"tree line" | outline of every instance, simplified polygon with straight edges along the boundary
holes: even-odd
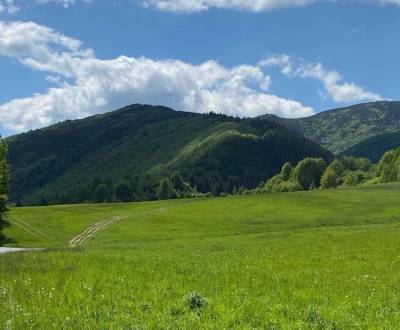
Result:
[[[316,189],[330,189],[342,186],[354,186],[371,183],[380,183],[400,181],[400,148],[385,153],[378,164],[372,163],[369,159],[346,156],[336,158],[328,163],[322,158],[308,157],[298,162],[295,166],[288,162],[282,166],[280,173],[261,183],[254,189],[247,189],[239,184],[239,180],[233,176],[224,179],[212,173],[202,176],[203,181],[190,174],[186,181],[183,176],[177,171],[166,177],[153,176],[149,174],[133,176],[125,173],[122,180],[115,182],[112,177],[95,177],[89,186],[73,194],[61,192],[55,196],[56,204],[97,203],[130,202],[203,197],[285,192],[304,191]],[[42,198],[35,205],[50,205],[46,199]],[[4,150],[7,148],[3,142]],[[199,181],[203,184],[198,186]]]
[[[193,187],[190,182],[185,181],[180,173],[176,171],[171,175],[160,179],[149,174],[141,176],[133,176],[126,173],[122,179],[115,182],[112,177],[95,177],[87,188],[79,190],[76,194],[66,194],[62,193],[56,196],[57,204],[72,204],[79,201],[85,203],[102,203],[147,201],[171,199],[186,198],[205,197],[211,195],[198,192],[197,187]],[[38,202],[42,205],[48,205],[48,202],[44,197]]]
[[[354,186],[366,184],[370,184],[396,182],[400,182],[400,148],[398,148],[387,152],[383,155],[378,164],[373,164],[369,159],[347,156],[336,158],[331,162],[327,163],[321,158],[313,158],[309,157],[302,160],[294,166],[288,162],[283,165],[280,173],[263,183],[258,188],[251,190],[244,190],[238,191],[238,194],[269,193],[283,192],[306,191],[316,189],[332,189],[341,186]]]

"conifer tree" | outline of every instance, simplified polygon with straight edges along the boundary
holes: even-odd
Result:
[[[8,188],[9,174],[9,170],[7,161],[6,157],[7,153],[7,146],[4,140],[0,138],[0,231],[4,227],[5,223],[5,217],[8,210],[7,204],[8,200]]]

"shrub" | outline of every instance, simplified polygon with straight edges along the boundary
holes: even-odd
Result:
[[[196,292],[190,292],[184,297],[184,301],[190,310],[195,312],[199,312],[203,310],[208,304],[208,301],[200,294]]]
[[[277,188],[279,191],[280,192],[288,192],[303,191],[303,189],[300,183],[295,181],[289,180],[291,181],[287,181],[281,182]]]
[[[368,178],[366,173],[361,171],[355,171],[353,172],[349,172],[345,175],[344,180],[344,185],[349,186],[354,186],[359,185],[365,182],[367,179]]]
[[[280,191],[279,186],[283,181],[281,175],[277,175],[268,180],[265,186],[265,191],[268,192],[278,192]]]

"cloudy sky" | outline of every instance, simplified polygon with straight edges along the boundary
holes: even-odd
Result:
[[[205,112],[211,111],[250,117],[271,113],[286,117],[307,116],[328,109],[356,103],[388,99],[400,99],[398,78],[400,74],[400,0],[138,0],[0,0],[0,133],[4,136],[49,125],[56,122],[106,112],[131,103],[163,104],[182,111]]]

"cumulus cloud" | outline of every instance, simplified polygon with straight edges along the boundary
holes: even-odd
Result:
[[[9,129],[19,131],[40,127],[68,118],[79,118],[96,113],[100,113],[135,102],[167,105],[176,109],[203,113],[212,111],[241,116],[255,116],[267,113],[272,113],[287,117],[307,116],[313,113],[312,109],[292,100],[284,99],[269,93],[270,77],[257,65],[241,65],[230,68],[225,67],[214,61],[207,61],[197,66],[177,60],[155,60],[143,57],[137,58],[122,56],[114,59],[104,60],[96,58],[92,50],[83,47],[80,41],[64,35],[47,27],[30,22],[0,22],[0,55],[16,58],[27,67],[49,73],[47,81],[55,84],[46,93],[33,95],[26,98],[12,100],[0,106],[0,122]]]
[[[324,87],[326,96],[337,102],[342,102],[347,103],[365,101],[375,101],[382,100],[381,96],[375,93],[368,91],[352,82],[344,82],[342,76],[337,71],[325,69],[321,63],[312,63],[302,60],[297,63],[289,56],[285,54],[282,54],[269,57],[259,63],[260,67],[275,66],[279,67],[284,75],[291,78],[305,78],[314,79],[320,81]]]

